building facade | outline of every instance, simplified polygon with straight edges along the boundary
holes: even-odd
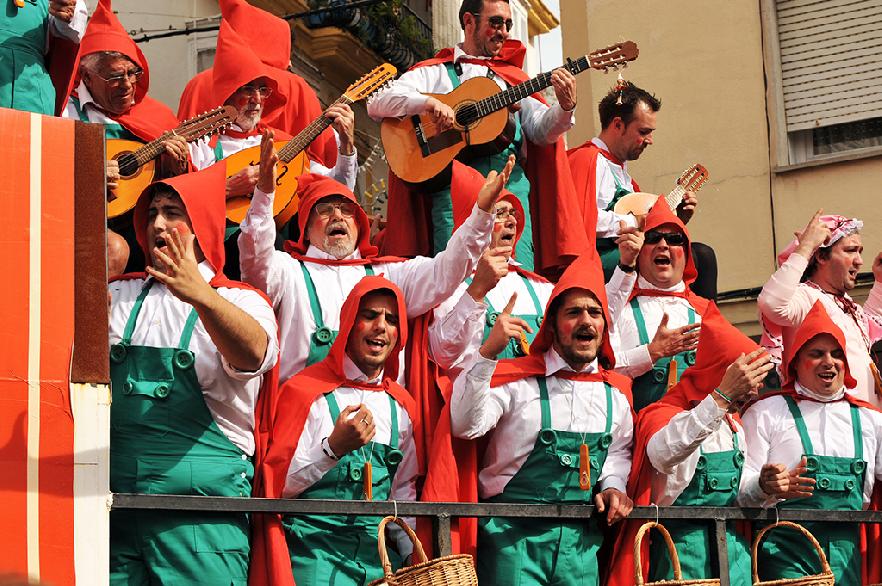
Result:
[[[662,98],[654,144],[630,168],[644,191],[668,193],[683,170],[697,161],[707,166],[711,178],[699,194],[700,209],[690,224],[691,236],[716,248],[719,265],[720,306],[726,316],[750,335],[758,334],[755,299],[758,291],[775,269],[775,256],[818,209],[863,219],[864,265],[856,297],[863,300],[872,282],[872,261],[882,248],[882,209],[877,203],[882,169],[882,48],[877,44],[882,8],[880,0],[757,0],[753,2],[701,3],[678,0],[662,3],[640,0],[624,3],[595,0],[561,0],[563,54],[574,55],[629,38],[638,44],[641,56],[623,72],[626,78]],[[615,82],[614,77],[591,72],[579,76],[580,113],[568,141],[573,147],[600,132],[596,104]]]

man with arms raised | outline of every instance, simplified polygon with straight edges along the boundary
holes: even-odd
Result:
[[[518,198],[524,210],[524,234],[516,247],[516,257],[527,270],[543,270],[561,266],[582,252],[585,242],[575,230],[569,234],[557,225],[558,219],[580,214],[581,208],[575,197],[563,150],[562,136],[573,126],[576,101],[575,77],[568,71],[559,67],[550,77],[558,103],[550,107],[535,95],[521,100],[512,115],[515,128],[514,139],[498,154],[468,158],[465,162],[485,176],[491,170],[501,171],[510,154],[518,159],[508,187]],[[525,46],[509,37],[513,25],[509,0],[463,0],[458,17],[465,34],[463,43],[442,50],[432,59],[417,64],[368,104],[368,113],[375,119],[429,114],[442,131],[455,123],[452,108],[425,93],[447,94],[467,80],[477,77],[490,77],[503,89],[528,79],[521,68],[525,54]],[[388,225],[383,249],[400,255],[433,254],[445,249],[454,225],[450,189],[442,189],[432,194],[410,193],[394,180],[390,184]],[[422,218],[422,205],[427,194],[430,207],[431,226],[413,225],[413,218]],[[427,235],[426,242],[417,242],[421,235]],[[538,218],[530,215],[538,209]],[[534,234],[542,240],[534,243]]]
[[[624,491],[630,469],[633,426],[627,380],[606,369],[615,362],[607,333],[606,299],[600,265],[594,254],[575,260],[555,287],[541,327],[527,357],[496,362],[509,340],[530,326],[512,315],[514,298],[504,307],[472,367],[455,380],[450,407],[451,432],[456,438],[475,439],[490,433],[478,478],[480,498],[490,502],[595,504],[611,524],[629,515],[633,504]],[[597,555],[602,539],[600,531],[584,521],[491,518],[479,521],[477,569],[481,583],[535,585],[550,583],[572,585],[600,584]]]
[[[622,196],[641,190],[628,172],[627,162],[638,159],[646,148],[653,144],[653,134],[656,129],[656,115],[661,107],[661,101],[652,94],[628,82],[623,82],[602,99],[599,105],[601,132],[599,136],[568,152],[577,191],[584,196],[586,204],[596,202],[596,226],[597,244],[608,281],[619,259],[615,241],[622,229],[639,227],[643,218],[617,214],[612,210]],[[697,262],[701,283],[695,288],[702,296],[712,299],[716,296],[716,262],[711,248],[695,242],[692,246],[692,256],[701,259]],[[677,211],[677,215],[684,224],[689,222],[699,202],[693,192],[687,192]]]
[[[111,415],[111,487],[112,492],[249,497],[255,449],[255,411],[262,380],[277,361],[276,321],[270,305],[259,292],[223,276],[224,174],[220,167],[151,184],[140,197],[133,214],[137,237],[149,261],[146,274],[133,274],[111,283],[110,340],[112,402]],[[249,557],[249,521],[245,514],[171,511],[115,511],[111,513],[110,584],[198,584],[246,583]]]
[[[855,286],[858,273],[863,265],[863,248],[860,232],[863,224],[860,220],[836,215],[823,216],[820,209],[806,226],[778,257],[779,268],[764,286],[758,300],[764,331],[763,345],[780,361],[782,347],[786,347],[801,323],[816,301],[820,300],[830,317],[846,336],[849,365],[857,383],[849,392],[878,406],[882,404],[882,392],[878,380],[878,371],[869,353],[871,345],[882,337],[882,252],[875,257],[872,268],[875,280],[867,300],[862,308],[848,294]]]

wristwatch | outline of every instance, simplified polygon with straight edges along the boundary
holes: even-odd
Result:
[[[328,441],[328,437],[324,437],[321,441],[321,448],[324,453],[330,458],[336,461],[339,461],[339,457],[336,456],[330,446]]]
[[[623,264],[621,262],[617,264],[618,268],[624,272],[629,274],[634,272],[636,270],[636,266],[632,266]]]

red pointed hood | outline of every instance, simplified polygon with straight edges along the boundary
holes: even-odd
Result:
[[[135,92],[135,103],[139,102],[146,96],[149,86],[149,69],[147,61],[140,49],[124,28],[112,10],[111,0],[99,0],[98,4],[88,23],[87,27],[79,46],[79,58],[95,52],[115,51],[125,55],[145,71],[138,81]],[[78,77],[72,81],[69,93],[75,88],[79,81]]]
[[[477,201],[477,196],[484,184],[485,178],[479,171],[456,160],[453,163],[453,170],[451,180],[451,197],[453,212],[454,230],[462,225],[469,217]],[[520,239],[524,228],[523,224],[524,212],[523,206],[516,196],[507,189],[503,188],[502,193],[499,199],[509,201],[515,208],[517,212],[518,222],[515,242]]]
[[[692,257],[690,244],[691,240],[689,233],[685,225],[671,210],[664,197],[659,197],[646,216],[644,224],[644,233],[657,228],[665,224],[674,224],[684,234],[687,240],[687,244],[684,248],[685,258],[686,262],[683,275],[683,280],[687,285],[691,285],[697,277],[697,271]]]
[[[248,44],[264,64],[280,69],[286,69],[290,63],[291,47],[291,29],[287,21],[269,12],[252,5],[244,0],[220,0],[221,14]]]
[[[377,248],[370,243],[370,223],[366,212],[362,209],[353,193],[344,185],[328,177],[313,173],[308,173],[298,177],[298,189],[300,198],[297,218],[300,231],[299,240],[295,243],[289,241],[286,245],[286,250],[302,255],[306,253],[309,246],[307,230],[307,225],[312,209],[318,201],[325,197],[336,195],[344,197],[357,205],[355,218],[359,232],[356,247],[361,253],[362,258],[371,258],[377,255]]]
[[[262,118],[269,116],[284,106],[287,98],[279,91],[278,72],[262,62],[249,45],[233,28],[230,24],[222,19],[218,36],[214,65],[212,69],[212,94],[216,105],[223,104],[242,86],[260,77],[265,77],[273,92],[266,100],[262,114]]]
[[[613,369],[615,362],[614,353],[609,338],[610,321],[603,273],[599,257],[592,250],[576,259],[564,272],[554,288],[545,310],[546,319],[542,322],[539,331],[530,348],[530,355],[543,355],[552,345],[553,341],[551,309],[562,295],[571,289],[580,288],[590,291],[600,303],[603,309],[605,324],[601,346],[598,355],[604,368]]]
[[[146,258],[150,259],[150,252],[147,248],[146,230],[148,209],[156,185],[166,185],[175,191],[181,198],[191,221],[196,239],[206,258],[215,270],[215,276],[220,278],[225,263],[224,236],[226,223],[225,204],[226,164],[220,163],[199,171],[155,182],[143,191],[134,209],[133,222],[137,238]]]
[[[846,352],[846,340],[842,331],[829,316],[821,301],[816,301],[812,308],[805,317],[802,323],[795,332],[792,342],[784,348],[781,369],[783,374],[782,387],[796,381],[796,374],[795,359],[800,349],[818,335],[825,334],[833,336],[842,350]],[[857,383],[851,374],[846,354],[843,359],[845,363],[845,386],[850,389],[856,388]]]

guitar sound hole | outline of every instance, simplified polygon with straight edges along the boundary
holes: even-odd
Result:
[[[119,172],[122,177],[128,177],[134,175],[138,170],[139,166],[136,157],[130,153],[125,153],[118,157],[117,159],[119,166]]]
[[[281,188],[283,177],[287,174],[289,169],[287,165],[281,164],[278,166],[282,167],[281,171],[278,175],[276,181],[276,185]]]
[[[474,104],[468,104],[456,110],[455,117],[456,123],[461,126],[466,127],[475,123],[479,118],[477,108]]]

